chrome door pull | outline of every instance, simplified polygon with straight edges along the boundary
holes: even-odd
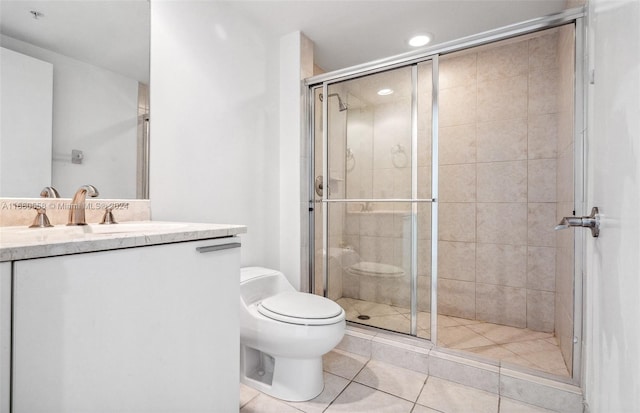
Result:
[[[196,247],[196,250],[201,253],[224,250],[229,249],[237,248],[241,247],[241,243],[229,243],[225,244],[215,245]]]
[[[597,207],[593,207],[590,216],[576,217],[564,217],[559,224],[555,228],[555,230],[559,230],[566,229],[570,227],[583,227],[590,228],[593,237],[599,237],[599,211]]]

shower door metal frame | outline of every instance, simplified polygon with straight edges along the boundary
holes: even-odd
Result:
[[[411,314],[410,335],[417,336],[417,271],[417,216],[419,203],[428,203],[432,204],[431,213],[431,223],[436,222],[436,231],[431,231],[432,237],[431,260],[431,332],[430,339],[436,342],[437,328],[437,317],[434,310],[437,305],[437,297],[434,292],[433,286],[437,279],[437,198],[438,160],[432,158],[432,198],[418,198],[418,161],[418,63],[432,62],[432,129],[432,152],[437,153],[438,137],[437,124],[438,126],[437,74],[438,56],[436,55],[404,66],[411,67],[411,198],[329,198],[329,190],[323,190],[321,202],[323,206],[322,212],[323,242],[323,296],[328,296],[329,281],[328,266],[328,224],[329,204],[336,203],[376,202],[381,203],[411,203],[411,230],[410,237],[411,241],[410,260],[410,304]],[[323,155],[322,174],[326,189],[330,180],[328,162],[329,143],[328,131],[329,127],[328,110],[328,99],[324,99],[322,106],[322,151]],[[331,84],[345,81],[340,79],[332,81],[328,80],[321,83],[323,96],[329,96],[328,88]],[[313,191],[310,187],[311,198],[310,205],[310,213],[315,214],[315,204]],[[309,93],[313,94],[319,87],[309,87]],[[315,162],[313,149],[312,148],[310,165]],[[313,133],[315,124],[312,120],[309,127]],[[315,281],[311,277],[309,283],[315,286]],[[315,219],[310,219],[310,226],[315,224]],[[310,243],[310,254],[315,248]],[[316,142],[311,142],[310,147],[314,147]],[[315,104],[312,106],[315,114]],[[314,177],[314,172],[309,174]],[[315,270],[311,265],[310,270]],[[315,261],[315,251],[314,259],[309,262]]]
[[[575,23],[574,138],[574,206],[576,214],[584,215],[586,164],[584,136],[586,128],[586,86],[585,77],[586,29],[584,21],[587,13],[587,7],[579,7],[548,16],[515,24],[423,49],[331,72],[306,79],[305,84],[308,88],[309,109],[310,113],[306,140],[310,145],[309,175],[310,179],[309,202],[310,219],[309,224],[309,278],[312,292],[314,288],[315,263],[314,192],[313,186],[314,172],[314,124],[315,106],[314,91],[321,87],[325,95],[330,84],[424,62],[431,60],[433,64],[432,75],[432,199],[417,199],[414,186],[418,184],[413,175],[414,164],[412,158],[412,199],[327,199],[327,191],[323,192],[323,295],[327,296],[328,289],[327,242],[328,205],[333,202],[412,202],[412,324],[411,331],[414,336],[415,318],[413,304],[417,288],[413,288],[417,254],[414,236],[417,202],[431,202],[432,265],[431,294],[431,340],[437,348],[437,312],[438,176],[438,58],[442,55],[571,23]],[[582,347],[584,288],[584,234],[576,232],[574,236],[574,343],[572,351],[572,378],[567,381],[580,386],[582,374]],[[328,138],[327,99],[323,104],[323,176],[327,178],[328,160]],[[412,152],[417,141],[417,133],[414,129],[414,103],[412,98]],[[412,94],[417,87],[414,83]]]

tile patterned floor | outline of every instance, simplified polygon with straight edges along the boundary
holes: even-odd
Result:
[[[240,413],[286,413],[290,412],[325,413],[343,412],[356,413],[362,412],[420,413],[550,413],[550,411],[509,399],[487,392],[382,362],[339,350],[335,350],[324,356],[324,371],[325,389],[316,399],[305,402],[287,402],[273,398],[243,384],[240,385]]]
[[[471,352],[495,360],[565,377],[569,377],[569,373],[565,364],[555,337],[552,333],[546,333],[473,320],[439,315],[438,320],[439,329],[438,346]],[[348,320],[362,324],[409,334],[410,324],[410,309],[348,298],[341,298],[337,301],[345,310]],[[430,339],[430,313],[419,311],[417,321],[419,337]],[[371,318],[365,320],[359,319],[363,314]]]

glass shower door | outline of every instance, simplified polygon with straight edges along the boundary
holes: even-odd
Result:
[[[431,87],[417,93],[418,75],[432,77],[430,72],[413,65],[372,75],[329,84],[314,90],[315,111],[314,118],[316,184],[322,180],[322,190],[314,193],[316,239],[315,292],[324,294],[344,307],[349,321],[428,338],[430,333],[429,306],[431,245],[430,240],[430,204],[418,201],[418,197],[430,199],[430,167],[431,163],[430,120]],[[429,112],[428,119],[419,121],[418,109]]]

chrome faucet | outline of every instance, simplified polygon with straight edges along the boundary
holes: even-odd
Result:
[[[91,197],[95,197],[99,195],[98,190],[94,186],[90,185],[82,185],[76,192],[70,205],[69,218],[67,225],[86,225],[85,212],[85,199],[87,194]]]

